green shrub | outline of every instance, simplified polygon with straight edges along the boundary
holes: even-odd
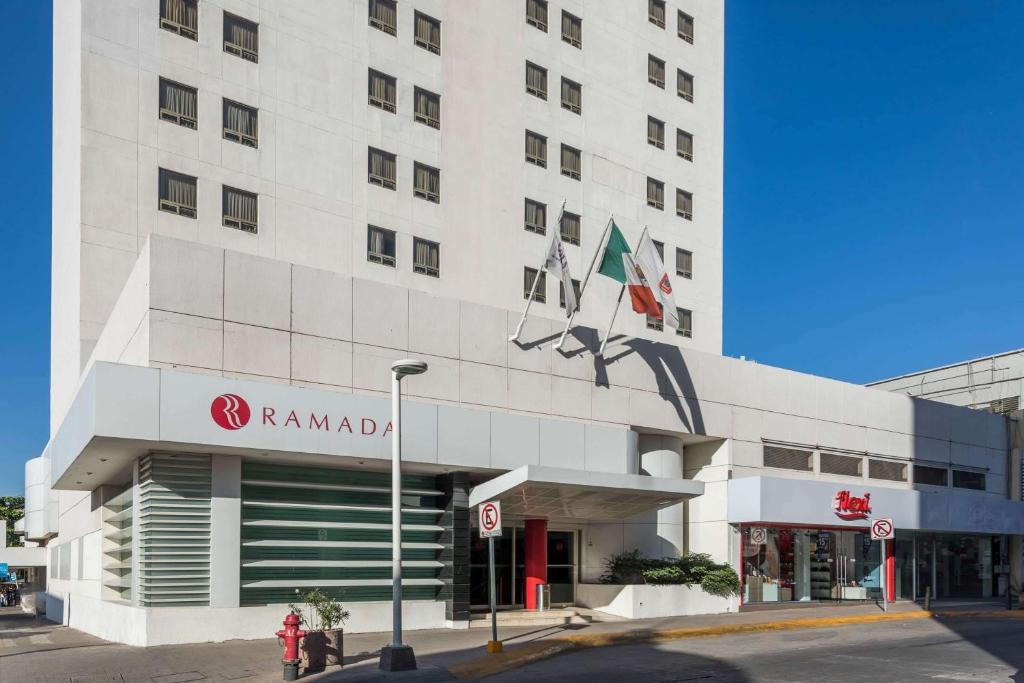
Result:
[[[677,558],[644,558],[638,549],[630,551],[608,557],[604,562],[605,572],[600,579],[602,583],[620,584],[687,585],[698,584],[709,594],[725,597],[738,593],[739,587],[739,577],[731,566],[714,562],[710,555],[702,553],[696,553]]]
[[[735,571],[732,567],[723,565],[717,568],[711,569],[704,575],[700,582],[701,587],[706,593],[721,597],[728,597],[739,593],[739,578]]]

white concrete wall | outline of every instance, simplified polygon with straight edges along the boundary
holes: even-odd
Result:
[[[734,612],[738,610],[738,597],[721,597],[708,594],[698,585],[639,585],[581,584],[577,587],[577,604],[602,612],[629,619],[660,618]]]

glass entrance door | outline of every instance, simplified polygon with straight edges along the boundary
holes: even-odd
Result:
[[[523,527],[506,527],[503,536],[495,539],[495,571],[497,606],[505,608],[521,608],[525,603],[523,592],[525,583],[525,536]],[[573,604],[575,599],[576,567],[577,552],[576,531],[549,530],[547,534],[547,572],[548,582],[551,587],[551,603],[561,605]],[[471,606],[476,607],[485,607],[489,604],[488,587],[488,540],[479,538],[479,529],[474,527],[471,531],[470,571],[471,577]]]
[[[470,602],[473,607],[489,606],[488,540],[479,538],[479,529],[473,527],[471,531],[470,560]],[[504,535],[495,539],[495,573],[497,605],[503,607],[513,606],[513,576],[512,572],[514,539],[513,529],[506,528]]]
[[[567,604],[573,604],[575,597],[575,541],[576,531],[549,531],[547,537],[547,557],[548,561],[547,570],[548,583],[550,587],[552,605]]]

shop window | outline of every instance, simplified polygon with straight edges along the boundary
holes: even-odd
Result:
[[[907,481],[907,473],[908,467],[906,463],[874,459],[869,459],[869,470],[868,474],[869,478],[892,481]]]
[[[953,486],[959,488],[977,490],[986,490],[985,474],[981,472],[977,472],[960,470],[953,470]]]
[[[862,458],[854,456],[850,456],[827,453],[820,453],[820,473],[860,477],[862,474]]]
[[[914,465],[913,470],[914,483],[919,484],[944,487],[948,487],[948,470],[944,468],[919,465]]]
[[[765,445],[763,455],[764,467],[802,471],[812,471],[812,451]]]

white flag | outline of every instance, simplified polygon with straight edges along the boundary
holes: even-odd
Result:
[[[545,264],[545,269],[561,280],[566,305],[565,307],[567,317],[577,310],[578,303],[573,286],[567,259],[563,245],[558,236],[557,231],[553,230],[547,253]]]
[[[679,325],[679,320],[670,280],[655,246],[649,235],[645,233],[642,238],[636,254],[636,262],[644,274],[649,285],[662,309],[663,324],[671,329],[677,329]]]

